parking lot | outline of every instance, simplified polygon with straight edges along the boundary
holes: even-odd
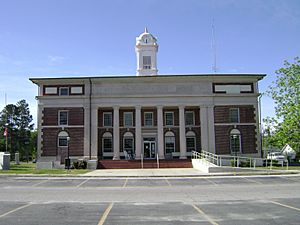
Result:
[[[232,224],[300,224],[300,176],[242,176],[240,177],[220,177],[178,178],[174,177],[148,178],[96,178],[22,177],[0,177],[0,224],[28,225],[43,224],[47,225],[62,224],[110,224],[114,225],[127,224]]]

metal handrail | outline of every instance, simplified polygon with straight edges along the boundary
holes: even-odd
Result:
[[[233,158],[234,162],[234,165],[237,165],[237,167],[239,166],[239,162],[244,159],[250,161],[250,167],[256,167],[256,161],[258,158],[247,157],[239,156],[231,156],[221,155],[217,155],[213,153],[202,150],[200,153],[195,151],[192,151],[192,158],[195,159],[203,159],[218,166],[222,166],[222,160],[232,160]],[[236,162],[238,163],[235,163]]]

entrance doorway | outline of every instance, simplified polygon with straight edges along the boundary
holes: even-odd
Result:
[[[143,154],[145,159],[153,159],[155,158],[156,150],[156,142],[154,141],[144,141],[143,148],[143,150],[144,154]]]

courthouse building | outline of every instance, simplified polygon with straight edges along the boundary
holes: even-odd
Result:
[[[38,86],[38,162],[51,162],[56,165],[63,164],[68,152],[70,157],[74,158],[92,160],[124,160],[157,159],[186,159],[190,157],[192,151],[207,151],[220,155],[240,155],[260,157],[261,153],[261,148],[259,126],[258,81],[263,78],[265,74],[200,74],[158,75],[157,62],[157,54],[158,48],[157,39],[146,30],[136,40],[135,50],[137,57],[137,74],[132,76],[113,76],[38,78],[29,79]]]

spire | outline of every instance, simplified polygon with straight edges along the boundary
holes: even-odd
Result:
[[[145,29],[144,33],[148,33],[148,30],[146,26]]]

